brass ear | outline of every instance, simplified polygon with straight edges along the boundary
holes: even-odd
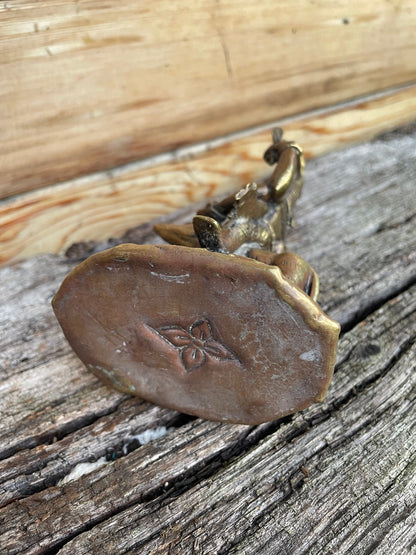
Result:
[[[222,229],[219,223],[214,219],[208,216],[196,215],[193,219],[193,227],[201,247],[211,251],[224,253],[228,252],[223,243],[222,238]]]

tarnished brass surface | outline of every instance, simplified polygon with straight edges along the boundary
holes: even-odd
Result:
[[[302,152],[298,145],[283,140],[281,130],[274,130],[272,145],[265,151],[264,160],[275,167],[269,179],[258,185],[252,182],[235,194],[209,204],[194,217],[192,223],[182,225],[160,224],[154,227],[161,237],[174,245],[161,246],[125,244],[92,256],[76,268],[65,280],[53,301],[55,313],[70,344],[89,369],[109,384],[155,403],[209,419],[235,423],[256,424],[278,418],[305,408],[324,397],[332,377],[340,326],[321,311],[316,302],[320,285],[317,274],[302,257],[284,251],[285,230],[291,220],[293,206],[302,189],[304,164]]]
[[[193,218],[193,225],[157,224],[154,230],[168,243],[194,247],[199,246],[215,252],[228,253],[236,252],[245,256],[254,248],[279,252],[283,250],[286,230],[291,220],[294,203],[300,195],[303,183],[304,159],[301,148],[297,144],[283,140],[281,129],[273,131],[273,144],[265,151],[264,158],[267,163],[276,166],[270,178],[261,184],[250,183],[235,194],[216,202],[210,203]]]
[[[79,357],[95,374],[120,390],[135,394],[155,403],[213,420],[253,424],[271,420],[302,409],[323,398],[332,377],[339,325],[324,314],[313,300],[283,276],[278,268],[247,258],[184,247],[125,244],[92,256],[81,264],[66,278],[53,302],[55,313],[68,340]]]

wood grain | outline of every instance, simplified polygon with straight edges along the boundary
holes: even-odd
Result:
[[[0,553],[122,553],[129,551],[144,554],[284,553],[397,554],[411,552],[415,544],[415,475],[416,463],[414,413],[416,387],[416,243],[414,182],[416,134],[415,127],[386,135],[376,141],[330,154],[309,163],[304,196],[300,197],[296,228],[291,235],[291,249],[304,255],[321,275],[323,308],[344,323],[335,375],[326,400],[297,415],[256,427],[224,425],[195,419],[180,419],[178,414],[122,395],[101,385],[78,361],[65,342],[49,307],[51,296],[74,262],[49,255],[33,258],[0,270],[0,413]],[[168,428],[166,436],[141,446],[131,440],[135,434],[160,426]],[[82,462],[99,462],[78,479],[70,472]]]
[[[0,204],[0,263],[5,264],[25,257],[47,252],[60,253],[75,242],[90,240],[102,241],[122,234],[129,228],[162,215],[166,215],[191,203],[241,187],[251,180],[263,177],[269,171],[262,159],[262,155],[270,140],[270,129],[249,134],[232,141],[224,139],[219,146],[213,146],[205,153],[202,148],[190,153],[172,154],[163,161],[158,158],[148,162],[148,167],[132,164],[112,171],[100,173],[23,195]],[[379,98],[375,98],[331,112],[285,122],[285,136],[299,141],[308,157],[314,157],[358,141],[366,140],[381,132],[403,124],[416,114],[416,86]]]
[[[0,190],[3,197],[34,189],[185,145],[205,140],[362,95],[416,81],[416,7],[413,0],[364,2],[356,0],[333,3],[304,0],[299,2],[264,0],[256,2],[202,0],[185,5],[159,0],[144,5],[131,0],[120,3],[104,3],[98,0],[11,0],[0,3],[0,129]]]
[[[416,461],[413,445],[412,404],[415,400],[414,362],[407,343],[397,363],[386,357],[386,367],[374,361],[364,363],[365,368],[378,366],[378,373],[367,377],[372,387],[360,375],[363,357],[354,352],[355,363],[340,363],[332,392],[321,410],[294,419],[289,426],[284,425],[238,457],[234,464],[226,464],[211,477],[202,480],[177,496],[173,492],[164,503],[158,500],[129,507],[66,544],[60,554],[87,554],[92,545],[96,550],[107,548],[116,553],[134,549],[153,554],[228,553],[262,553],[269,555],[280,553],[362,553],[365,547],[381,553],[406,553],[415,537],[411,529],[414,519],[416,478],[414,472]],[[377,324],[368,325],[365,332],[351,334],[350,340],[385,342],[388,321],[376,314]],[[401,324],[415,328],[416,322],[413,314],[411,320],[404,319]],[[411,296],[397,298],[402,309]],[[378,420],[387,410],[392,417]],[[353,393],[353,384],[361,390],[357,395]],[[371,416],[365,409],[372,406]],[[384,316],[391,314],[387,307]],[[385,371],[389,362],[392,367]]]

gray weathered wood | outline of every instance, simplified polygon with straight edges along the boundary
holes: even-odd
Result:
[[[405,551],[412,541],[411,524],[416,525],[415,513],[416,461],[414,455],[414,382],[411,378],[416,367],[406,343],[400,346],[408,354],[401,356],[400,363],[393,364],[390,356],[365,382],[360,374],[360,363],[352,373],[347,362],[339,367],[340,377],[323,407],[309,415],[299,416],[261,441],[211,477],[196,484],[177,498],[172,497],[165,506],[158,499],[141,507],[132,507],[83,534],[65,546],[63,553],[88,553],[90,546],[108,548],[112,551],[139,548],[155,553],[190,553],[200,544],[202,553],[253,553],[255,548],[261,553],[281,553],[364,552],[364,547],[374,549],[380,540],[379,553],[391,553],[391,539],[408,528],[408,535],[401,538],[400,548]],[[397,326],[409,324],[415,328],[414,306],[411,322],[398,318]],[[387,354],[383,348],[377,356],[380,362]],[[379,329],[378,341],[384,343],[383,330]],[[359,353],[355,357],[357,362],[363,358]],[[385,317],[378,321],[386,326]],[[401,299],[405,304],[410,297]],[[353,390],[360,387],[359,395]]]
[[[109,390],[86,371],[68,347],[50,310],[51,296],[74,263],[46,255],[0,271],[0,503],[0,553],[8,553],[202,553],[406,553],[416,549],[416,458],[415,454],[416,284],[416,128],[409,128],[384,136],[378,140],[309,162],[304,195],[299,202],[296,227],[290,237],[290,248],[310,261],[320,274],[323,307],[344,324],[335,376],[325,401],[289,418],[255,427],[225,425],[189,418]],[[140,446],[136,435],[162,426],[168,430],[165,436]],[[88,473],[71,479],[70,472],[80,463],[99,461]],[[130,239],[154,241],[146,226],[129,234]]]

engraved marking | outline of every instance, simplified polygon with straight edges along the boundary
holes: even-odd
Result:
[[[164,326],[157,329],[150,326],[147,326],[162,339],[175,349],[179,351],[179,358],[183,367],[186,372],[191,372],[201,367],[210,359],[214,359],[220,361],[235,361],[241,365],[240,361],[230,349],[218,341],[213,337],[211,324],[205,319],[199,319],[190,325],[188,329],[176,325]]]
[[[160,274],[156,272],[151,272],[150,271],[151,275],[158,277],[163,280],[168,282],[185,283],[185,278],[189,277],[189,273],[188,273],[181,275],[176,275]]]

